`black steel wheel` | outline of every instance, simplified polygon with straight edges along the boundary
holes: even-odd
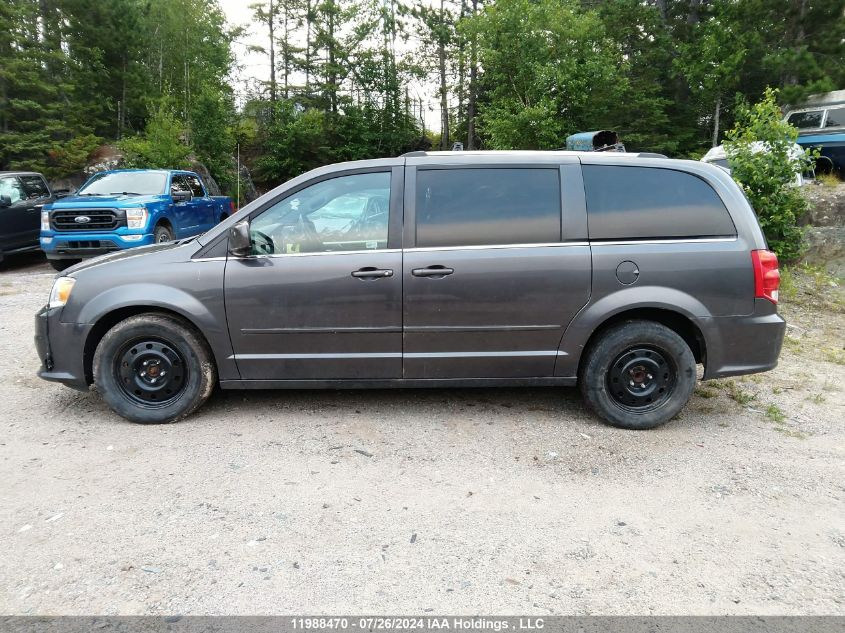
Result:
[[[611,396],[621,407],[636,412],[645,412],[658,408],[670,397],[675,383],[677,370],[673,362],[667,359],[662,351],[656,348],[637,346],[628,349],[618,356],[611,365],[607,375],[607,387]]]
[[[126,397],[143,405],[148,406],[167,407],[183,394],[188,381],[190,370],[184,359],[177,351],[174,343],[158,338],[144,338],[127,343],[115,359],[116,378]]]
[[[114,411],[130,421],[141,423],[163,423],[176,421],[188,415],[201,406],[210,395],[217,380],[216,369],[211,352],[204,338],[187,322],[178,317],[159,313],[147,313],[128,318],[120,322],[107,332],[97,346],[93,361],[94,382],[99,392]]]
[[[664,424],[677,415],[691,397],[696,381],[696,363],[690,347],[676,332],[661,324],[649,321],[631,320],[614,326],[601,333],[585,353],[579,372],[579,385],[587,405],[603,419],[613,425],[630,429],[648,429]]]

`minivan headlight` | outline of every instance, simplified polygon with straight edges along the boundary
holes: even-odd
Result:
[[[148,218],[148,212],[146,208],[141,207],[137,208],[130,208],[126,210],[127,227],[130,229],[142,229],[146,226]]]
[[[64,276],[66,277],[61,277],[54,282],[49,298],[48,307],[51,308],[61,307],[65,305],[70,297],[71,291],[75,283],[75,278]]]
[[[49,211],[42,210],[40,216],[41,214],[41,231],[50,231]]]

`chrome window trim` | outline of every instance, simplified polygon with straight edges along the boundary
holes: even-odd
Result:
[[[607,241],[593,241],[589,244],[594,247],[599,246],[632,245],[668,244],[705,243],[718,243],[737,242],[739,237],[735,237],[692,238],[676,238],[654,239],[609,240]]]
[[[456,251],[498,249],[550,248],[561,247],[592,247],[603,246],[636,245],[683,244],[692,243],[725,243],[736,242],[740,239],[736,237],[693,238],[632,239],[628,240],[554,242],[547,243],[478,245],[458,246],[416,247],[401,249],[366,249],[362,250],[297,253],[263,254],[244,257],[222,257],[196,258],[191,261],[220,261],[228,259],[245,260],[264,258],[298,257],[317,256],[380,253]]]
[[[381,253],[401,253],[403,249],[365,249],[364,250],[334,251],[297,253],[258,254],[245,257],[240,257],[228,256],[228,259],[239,260],[252,260],[262,258],[274,258],[297,257],[318,256],[341,255],[351,255]],[[216,258],[207,258],[208,261]],[[201,258],[193,261],[200,261]],[[225,256],[221,259],[227,259]]]
[[[521,248],[543,248],[554,247],[577,246],[589,246],[589,242],[583,241],[575,242],[560,242],[538,243],[497,244],[489,245],[448,246],[422,247],[405,248],[405,252],[424,252],[462,250],[512,249]]]

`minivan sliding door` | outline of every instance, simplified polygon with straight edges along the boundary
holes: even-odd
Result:
[[[585,221],[576,223],[579,228],[562,233],[566,209],[561,184],[566,169],[581,169],[577,164],[521,164],[411,165],[406,168],[406,241],[414,246],[405,250],[403,269],[404,290],[403,377],[416,379],[552,377],[563,330],[588,299],[590,290],[590,251],[586,241]],[[583,201],[574,212],[583,215]]]

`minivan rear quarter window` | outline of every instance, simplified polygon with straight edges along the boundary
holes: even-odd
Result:
[[[716,237],[734,237],[736,231],[725,205],[708,183],[694,175],[670,169],[628,166],[584,165],[583,170],[586,194],[590,238],[594,240],[609,240]]]
[[[418,170],[416,194],[416,246],[421,247],[434,247],[550,243],[559,242],[561,238],[561,201],[559,172],[557,168],[452,168]]]

